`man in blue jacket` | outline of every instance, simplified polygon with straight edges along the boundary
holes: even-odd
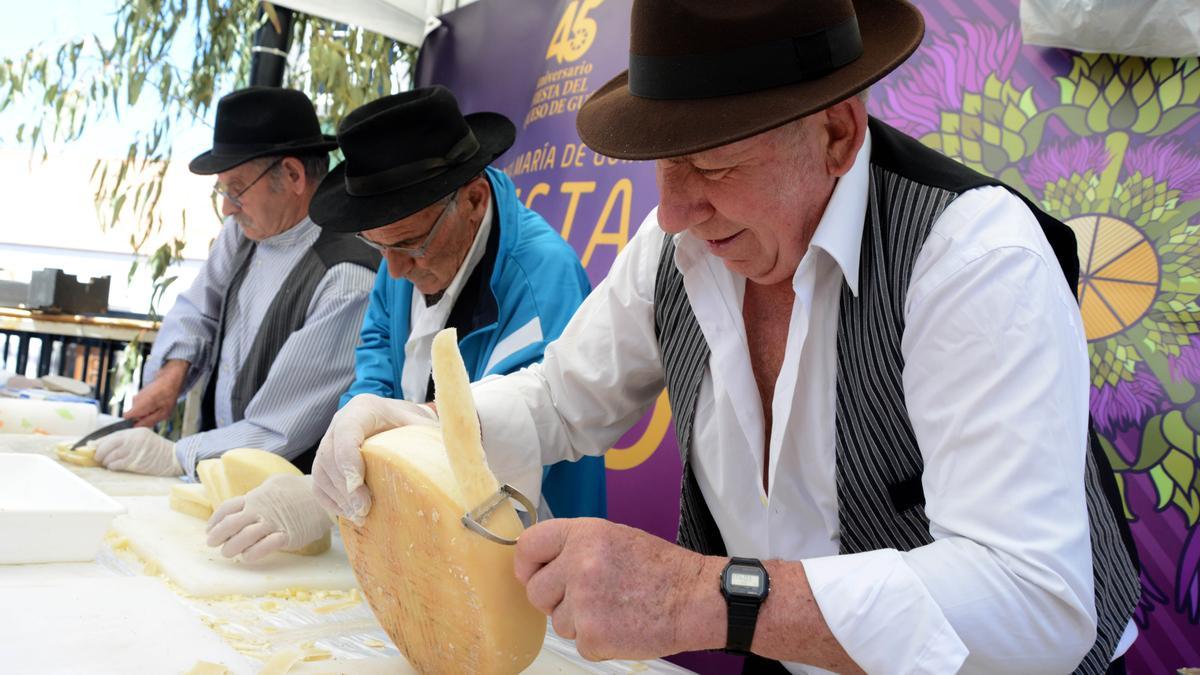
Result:
[[[471,380],[513,372],[541,360],[546,345],[558,336],[591,288],[574,250],[537,214],[520,203],[509,177],[488,165],[512,145],[516,129],[506,117],[491,112],[462,115],[450,91],[435,86],[379,99],[350,113],[339,128],[338,141],[346,159],[322,182],[310,206],[311,218],[324,229],[352,233],[384,255],[356,349],[356,380],[342,398],[340,416],[362,417],[358,428],[383,430],[403,424],[433,420],[433,412],[424,403],[433,399],[430,350],[433,336],[443,328],[457,328],[460,349]],[[210,523],[209,544],[223,546],[223,553],[253,559],[279,548],[297,548],[325,534],[330,522],[317,505],[306,477],[276,477],[244,498],[222,505]],[[544,467],[541,484],[543,516],[606,516],[603,459],[591,457]],[[313,473],[318,496],[328,475]],[[492,467],[504,479],[504,467]]]

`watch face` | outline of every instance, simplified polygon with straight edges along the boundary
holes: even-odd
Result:
[[[750,597],[758,597],[764,594],[765,576],[762,570],[754,566],[742,565],[730,565],[726,573],[726,587],[729,593]]]

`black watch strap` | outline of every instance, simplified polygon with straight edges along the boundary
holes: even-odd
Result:
[[[728,615],[727,640],[726,651],[749,652],[755,631],[760,604],[759,602],[747,601],[736,599],[727,600]]]
[[[770,581],[765,568],[759,559],[732,557],[722,573],[722,593],[725,597],[727,609],[727,626],[726,651],[741,653],[750,653],[760,608],[769,593]],[[738,577],[745,577],[748,571],[752,571],[757,575],[760,583],[757,591],[746,592],[747,588],[743,580],[739,587]]]

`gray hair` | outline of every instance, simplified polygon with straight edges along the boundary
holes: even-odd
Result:
[[[284,155],[263,157],[255,160],[263,170],[270,164],[291,157],[301,162],[304,170],[306,183],[313,185],[317,184],[328,174],[330,161],[327,153],[300,156]],[[277,164],[270,171],[270,190],[277,192],[282,189],[282,164]]]

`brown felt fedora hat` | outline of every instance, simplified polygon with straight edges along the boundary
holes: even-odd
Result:
[[[645,160],[690,154],[744,139],[828,107],[863,90],[902,63],[918,47],[925,29],[920,11],[905,0],[633,0],[629,68],[590,96],[576,118],[580,138],[597,153],[622,159]]]

